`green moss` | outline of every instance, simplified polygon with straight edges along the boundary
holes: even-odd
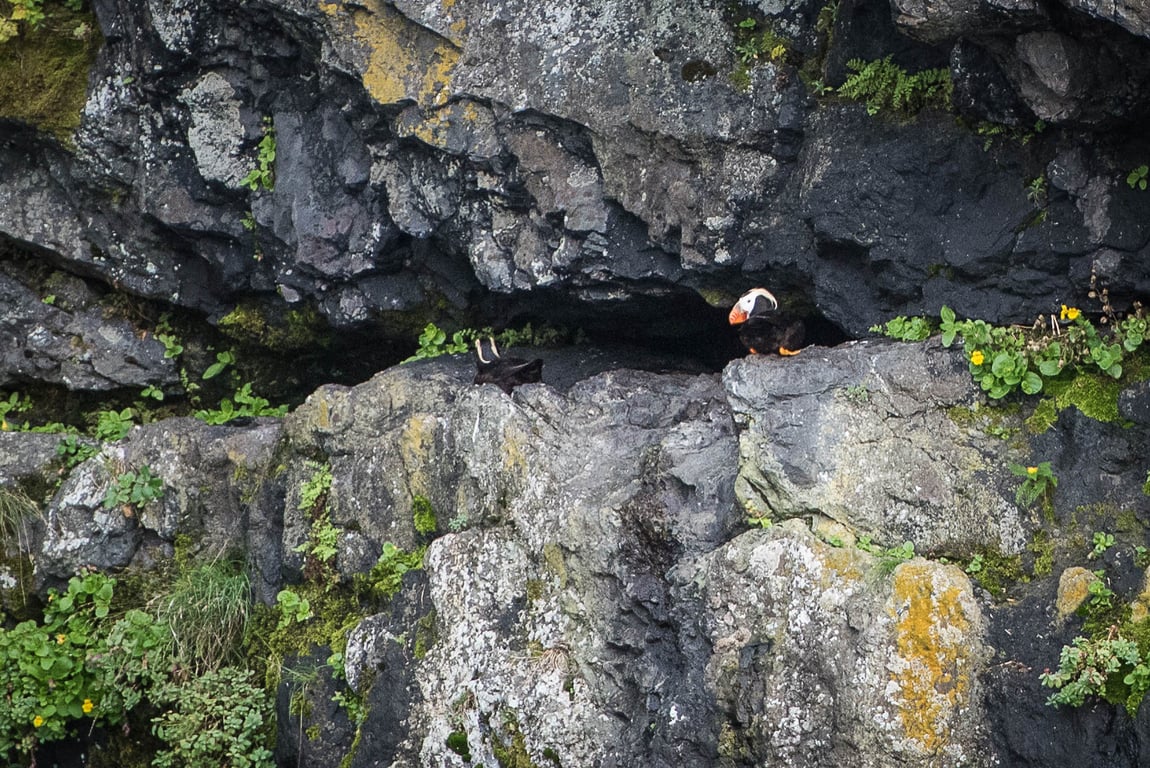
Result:
[[[746,744],[734,727],[730,722],[723,722],[720,728],[718,738],[718,752],[720,759],[720,765],[724,766],[743,763],[749,760],[752,756]]]
[[[424,536],[432,535],[438,530],[437,516],[429,500],[425,496],[415,495],[412,501],[413,524],[417,533]]]
[[[418,619],[415,624],[415,636],[413,654],[417,660],[422,660],[438,640],[437,619],[437,612],[433,608],[431,611]]]
[[[1028,544],[1027,549],[1033,556],[1032,574],[1037,578],[1046,576],[1052,573],[1055,547],[1053,540],[1047,531],[1039,529]]]
[[[502,768],[539,768],[536,764],[532,761],[526,747],[525,737],[518,723],[517,719],[509,715],[505,720],[504,724],[509,738],[507,742],[493,736],[491,747],[498,764]]]
[[[1011,402],[989,407],[977,404],[971,407],[963,406],[954,406],[946,410],[948,418],[956,425],[965,429],[980,431],[990,436],[1005,440],[1012,440],[1021,430],[1021,422],[1019,416],[1021,408],[1019,404]]]
[[[1146,529],[1146,524],[1140,516],[1137,511],[1131,508],[1124,508],[1117,511],[1113,516],[1114,522],[1114,531],[1119,534],[1124,534],[1133,535],[1140,540]]]
[[[219,320],[218,328],[227,336],[241,343],[256,344],[277,352],[287,352],[328,345],[330,330],[320,314],[312,307],[284,311],[280,308],[257,300],[248,300],[238,304],[232,311]]]
[[[1057,420],[1059,409],[1054,397],[1044,397],[1037,403],[1031,416],[1027,418],[1026,425],[1029,431],[1034,434],[1040,434],[1051,428]]]
[[[360,745],[362,738],[362,722],[357,728],[353,741],[348,751],[341,760],[339,764],[339,768],[350,768]]]
[[[528,579],[526,585],[526,595],[529,601],[533,602],[542,598],[545,592],[543,580],[538,579]]]
[[[560,588],[566,588],[568,579],[568,573],[561,548],[556,543],[548,542],[543,547],[542,553],[544,562],[549,570],[556,576],[559,581]]]
[[[461,729],[450,733],[445,740],[445,745],[453,752],[463,758],[467,762],[471,762],[471,756],[467,733]]]
[[[313,617],[301,623],[292,623],[283,627],[279,626],[280,612],[276,606],[255,605],[249,620],[244,645],[250,667],[264,673],[265,687],[272,692],[279,686],[284,659],[294,656],[305,656],[317,647],[330,649],[334,652],[342,652],[346,646],[347,634],[364,618],[359,604],[349,587],[339,586],[328,589],[312,583],[305,583],[291,588],[310,603]]]
[[[70,144],[72,135],[80,123],[81,111],[86,100],[89,73],[102,42],[97,22],[91,11],[70,12],[59,2],[45,3],[46,18],[37,29],[29,29],[23,21],[18,23],[21,29],[18,35],[0,44],[0,117],[25,122],[51,134],[65,144]]]
[[[1027,428],[1034,434],[1040,434],[1048,430],[1056,423],[1058,415],[1067,408],[1074,406],[1087,417],[1103,422],[1119,422],[1118,397],[1124,386],[1144,378],[1143,365],[1134,358],[1128,364],[1127,372],[1122,382],[1102,373],[1078,372],[1066,379],[1051,379],[1044,382],[1045,395],[1035,407],[1034,412],[1026,421]]]
[[[980,552],[976,559],[980,567],[968,566],[967,571],[980,586],[996,598],[1004,597],[1010,585],[1029,581],[1029,577],[1023,568],[1020,555],[1006,555],[995,549]]]

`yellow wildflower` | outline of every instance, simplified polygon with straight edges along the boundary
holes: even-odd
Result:
[[[977,366],[980,365],[984,362],[984,355],[982,351],[978,350],[974,350],[970,356],[970,362]]]
[[[86,714],[91,713],[94,707],[93,702],[89,699],[85,699],[82,704],[82,711]]]
[[[56,640],[57,644],[62,644],[66,641],[67,637],[66,635],[61,633],[56,635]]]
[[[1070,320],[1072,321],[1078,318],[1081,314],[1079,309],[1074,307],[1068,307],[1066,304],[1061,305],[1060,320]]]
[[[43,717],[37,714],[32,721],[33,727],[37,728],[41,727],[45,721]]]
[[[1038,468],[1035,466],[1030,466],[1026,468],[1027,475],[1031,477],[1035,477],[1038,472]]]

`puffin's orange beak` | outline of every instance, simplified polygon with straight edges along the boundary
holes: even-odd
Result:
[[[731,309],[728,317],[730,325],[738,325],[747,321],[748,314],[737,305]]]

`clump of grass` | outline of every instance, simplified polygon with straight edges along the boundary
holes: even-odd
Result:
[[[175,665],[195,676],[218,670],[238,657],[240,644],[244,637],[250,610],[250,583],[241,563],[230,559],[218,558],[209,562],[184,566],[167,592],[154,599],[152,607],[160,623],[168,626],[171,632],[172,658]]]
[[[33,500],[21,490],[0,486],[0,545],[15,542],[22,550],[31,542],[30,519],[39,513],[38,507]]]

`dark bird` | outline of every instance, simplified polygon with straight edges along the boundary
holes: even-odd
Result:
[[[781,355],[795,355],[804,342],[805,332],[804,322],[778,314],[779,302],[770,292],[763,288],[753,288],[742,296],[730,311],[728,319],[730,324],[738,327],[740,340],[753,354],[777,353]]]
[[[541,382],[543,359],[526,360],[512,357],[502,359],[496,346],[494,339],[489,337],[488,342],[490,346],[490,360],[485,357],[482,341],[477,338],[475,342],[477,361],[477,370],[474,380],[475,384],[491,383],[500,387],[505,393],[510,394],[514,387],[527,383]]]

